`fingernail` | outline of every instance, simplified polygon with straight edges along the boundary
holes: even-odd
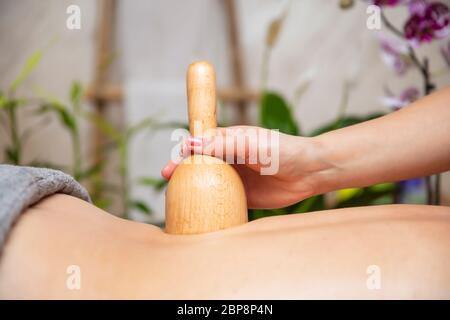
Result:
[[[161,176],[167,180],[169,180],[169,175],[167,173],[167,166],[165,167],[161,170]]]
[[[180,149],[180,156],[185,157],[188,153],[189,146],[187,145],[185,144],[187,143],[183,143]]]
[[[203,139],[201,138],[189,137],[188,136],[187,141],[190,146],[201,146],[203,143]]]

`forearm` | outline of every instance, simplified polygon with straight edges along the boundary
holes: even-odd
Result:
[[[327,133],[313,138],[317,156],[316,161],[322,164],[314,176],[316,183],[319,187],[318,193],[349,187],[360,187],[382,182],[395,181],[442,172],[450,169],[450,88],[447,88],[420,100],[401,110],[380,118],[360,124]]]

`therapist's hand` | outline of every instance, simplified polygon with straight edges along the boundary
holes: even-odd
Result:
[[[235,126],[237,127],[218,128],[212,138],[190,137],[184,143],[182,149],[183,155],[186,156],[192,153],[210,155],[223,159],[232,165],[241,177],[245,187],[249,208],[276,208],[288,206],[312,195],[318,192],[314,173],[328,166],[317,159],[315,143],[312,138],[293,136],[257,127],[245,126]],[[162,170],[162,176],[169,180],[178,163],[170,161]],[[246,142],[240,145],[236,142],[240,139]],[[271,140],[271,134],[279,135]]]

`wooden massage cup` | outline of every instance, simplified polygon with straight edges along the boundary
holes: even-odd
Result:
[[[248,221],[246,196],[242,181],[233,167],[220,159],[204,155],[191,155],[182,161],[175,170],[168,184],[166,192],[166,222],[165,231],[170,234],[195,234],[211,232],[243,224]],[[199,137],[208,135],[207,130],[216,128],[216,100],[215,73],[212,65],[204,61],[191,63],[187,72],[187,88],[189,127],[191,135],[195,137]]]

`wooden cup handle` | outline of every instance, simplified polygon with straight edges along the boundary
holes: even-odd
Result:
[[[216,78],[214,69],[212,65],[205,61],[198,61],[189,65],[187,73],[187,90],[188,106],[189,128],[192,136],[206,136],[211,134],[212,129],[217,128],[216,115]]]

